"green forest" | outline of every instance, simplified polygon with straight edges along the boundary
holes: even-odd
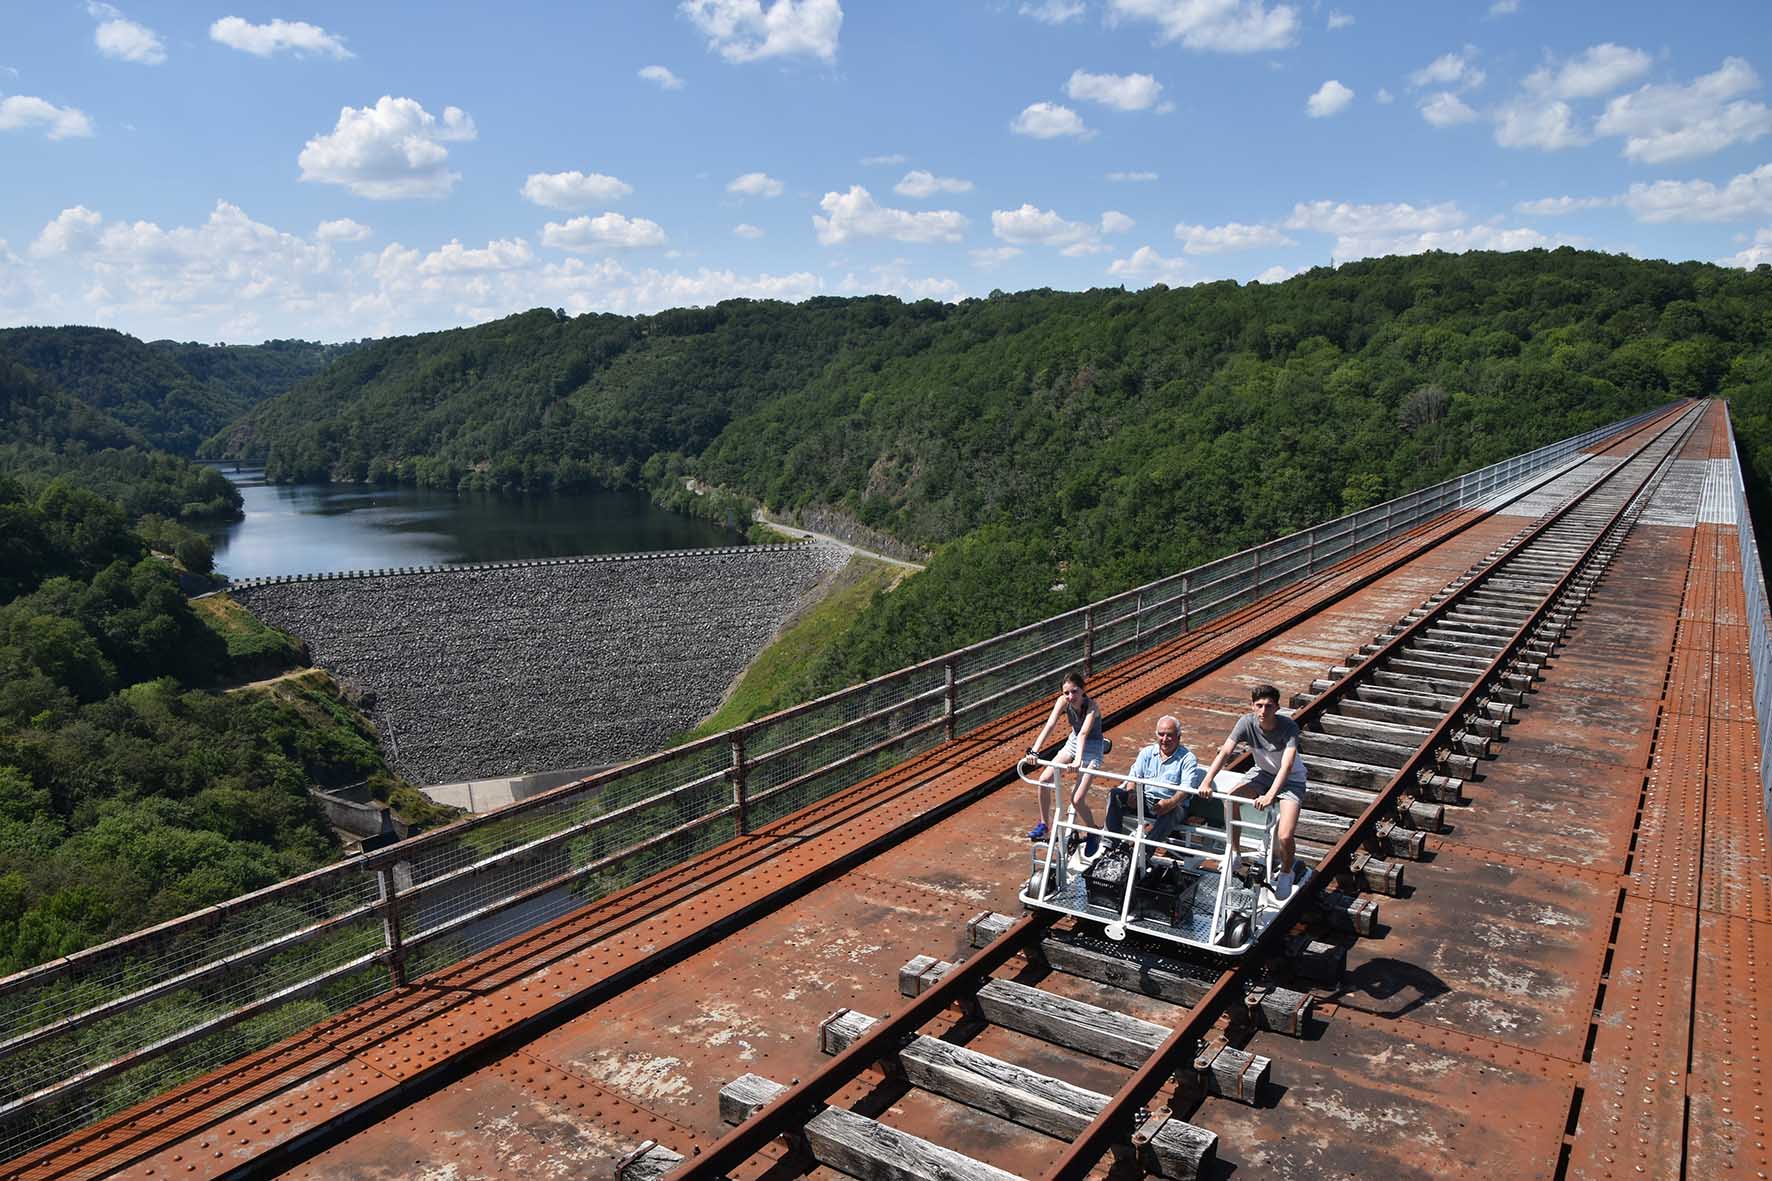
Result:
[[[411,791],[388,774],[368,724],[320,673],[233,693],[226,688],[302,662],[300,646],[221,598],[186,599],[212,561],[200,525],[239,513],[233,486],[187,456],[264,460],[273,480],[332,479],[517,493],[570,488],[641,488],[666,505],[717,516],[824,507],[934,554],[921,574],[854,580],[768,685],[749,680],[734,707],[751,717],[1681,396],[1728,396],[1761,520],[1772,484],[1772,274],[1563,250],[1380,259],[1309,272],[1280,284],[998,294],[951,304],[872,297],[781,303],[742,300],[633,318],[536,310],[467,329],[340,346],[146,344],[104,329],[19,329],[0,333],[0,973],[39,961],[318,865],[339,854],[305,787],[367,780],[390,799]]]
[[[368,780],[391,795],[401,787],[387,772],[369,726],[322,673],[299,676],[260,690],[224,692],[226,685],[300,664],[300,643],[204,599],[193,606],[180,582],[206,587],[212,549],[197,525],[238,514],[240,497],[220,474],[150,445],[149,434],[19,364],[0,356],[0,976],[268,884],[337,858],[340,848],[306,789]]]
[[[255,405],[322,371],[328,364],[358,347],[352,344],[327,345],[295,340],[267,342],[256,346],[206,345],[165,341],[146,343],[114,330],[82,327],[43,328],[27,327],[0,330],[0,355],[32,370],[39,378],[138,432],[152,447],[186,457],[194,456],[198,445]]]
[[[249,414],[206,444],[204,455],[264,459],[274,480],[338,479],[516,491],[581,486],[644,487],[671,507],[699,507],[683,486],[690,477],[721,490],[710,507],[724,515],[734,499],[783,511],[824,504],[936,554],[926,572],[876,599],[802,679],[782,686],[771,707],[849,683],[1679,397],[1718,394],[1731,398],[1758,505],[1765,507],[1772,455],[1772,271],[1647,261],[1566,249],[1512,253],[1429,254],[1320,268],[1277,285],[1217,283],[1176,290],[999,293],[954,304],[822,297],[797,305],[742,300],[639,318],[532,311],[476,328],[375,342]]]

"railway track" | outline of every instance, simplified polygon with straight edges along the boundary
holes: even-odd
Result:
[[[285,1133],[242,1130],[239,1145],[254,1144],[246,1174],[262,1176],[312,1158],[357,1127],[450,1086],[478,1061],[510,1051],[525,1029],[552,1028],[811,891],[823,880],[917,834],[992,791],[1007,775],[988,781],[973,765],[996,744],[1019,746],[1026,720],[1010,715],[912,766],[901,766],[737,844],[709,866],[690,865],[611,896],[556,924],[515,941],[504,957],[559,961],[612,932],[644,950],[618,949],[612,967],[598,966],[566,1001],[545,1003],[527,995],[507,1012],[476,1010],[473,994],[422,983],[398,995],[432,1011],[419,1025],[389,1033],[389,1054],[416,1046],[455,1045],[434,1066],[410,1079],[356,1078],[348,1116],[326,1115]],[[1527,661],[1475,693],[1467,662],[1436,660],[1434,644],[1490,645],[1470,617],[1507,606],[1568,554],[1567,538],[1536,525],[1525,528],[1423,607],[1451,603],[1430,622],[1412,613],[1313,685],[1314,700],[1339,703],[1311,724],[1312,793],[1299,829],[1301,857],[1327,865],[1350,836],[1358,837],[1335,876],[1356,888],[1323,895],[1321,922],[1371,931],[1377,908],[1358,888],[1382,895],[1402,888],[1403,862],[1416,858],[1471,770],[1523,698],[1533,662],[1553,640],[1548,630],[1515,647]],[[1230,984],[1201,964],[1176,964],[1039,920],[1018,925],[986,915],[973,924],[971,939],[988,944],[1000,933],[1010,944],[968,957],[948,986],[943,962],[924,956],[900,977],[919,1013],[940,1014],[1017,954],[1039,968],[1152,992],[1191,1012],[1230,1013],[1237,1019],[1182,1053],[1205,1065],[1184,1077],[1217,1078],[1253,1098],[1267,1066],[1235,1044],[1246,1029],[1301,1030],[1310,1015],[1310,994],[1277,985],[1264,969]],[[1189,630],[1182,639],[1121,660],[1093,682],[1115,721],[1180,689],[1176,661],[1185,661],[1190,682],[1404,566],[1499,510],[1493,500],[1460,518],[1423,524],[1348,562]],[[251,1062],[162,1096],[149,1109],[94,1128],[91,1138],[13,1162],[40,1176],[93,1175],[143,1156],[177,1127],[220,1123],[246,1108],[214,1108],[214,1087],[257,1086]],[[860,1015],[839,1016],[822,1043],[862,1069],[897,1052],[928,1019],[865,1025]],[[1089,1117],[1040,1127],[1043,1133],[1081,1144],[1102,1120],[1122,1147],[1141,1141],[1122,1097],[1105,1095],[1094,1106],[1060,1087],[1064,1105]],[[840,827],[902,794],[907,818],[826,850],[800,845],[791,879],[771,864],[806,832]],[[1499,499],[1541,496],[1609,463],[1620,450],[1665,436],[1666,415],[1628,429],[1614,443]],[[1107,1020],[1122,1043],[1118,1066],[1176,1057],[1169,1034]],[[1334,971],[1333,950],[1306,937],[1292,940],[1286,962],[1296,971]],[[1211,1134],[1193,1135],[1180,1119],[1151,1151],[1167,1151],[1178,1135],[1202,1163],[1210,1158]],[[704,892],[692,930],[672,925],[669,908]],[[1617,479],[1600,479],[1570,507],[1596,512]],[[1395,740],[1428,734],[1429,760],[1405,775],[1412,748]],[[631,1163],[642,1175],[670,1158],[656,1145]],[[807,1117],[818,1100],[791,1094],[779,1104]],[[1089,1028],[1088,1014],[1067,1008],[1062,1027]],[[1574,609],[1558,606],[1542,616],[1553,627]],[[1503,556],[1517,551],[1520,561],[1497,574]],[[923,991],[944,985],[951,990],[925,1002]],[[1426,662],[1439,671],[1431,677],[1407,666]],[[469,1038],[455,1025],[468,1009]],[[770,1088],[754,1083],[753,1107]],[[1008,989],[988,984],[986,1000]],[[947,789],[948,775],[968,786]],[[743,1113],[742,1092],[729,1107]]]
[[[1197,952],[1099,939],[1090,924],[1039,911],[1019,918],[983,913],[967,926],[972,954],[955,964],[921,954],[901,968],[898,985],[910,1002],[885,1019],[841,1009],[819,1026],[819,1047],[831,1057],[816,1074],[787,1084],[748,1073],[721,1090],[721,1116],[734,1127],[719,1142],[688,1160],[652,1141],[638,1145],[617,1171],[627,1181],[713,1181],[739,1175],[767,1145],[786,1137],[793,1153],[769,1173],[781,1177],[821,1166],[869,1181],[1015,1181],[1008,1172],[833,1104],[836,1095],[876,1065],[894,1079],[1054,1137],[1066,1145],[1042,1181],[1081,1181],[1111,1156],[1168,1179],[1199,1177],[1215,1158],[1216,1135],[1186,1119],[1205,1095],[1258,1104],[1271,1062],[1242,1048],[1257,1029],[1302,1037],[1310,1026],[1313,994],[1289,985],[1336,978],[1339,949],[1312,936],[1325,925],[1367,936],[1378,930],[1374,898],[1402,891],[1405,862],[1422,858],[1427,834],[1441,828],[1446,807],[1459,803],[1640,514],[1703,412],[1696,407],[1642,435],[1624,461],[1529,524],[1317,681],[1291,704],[1304,731],[1311,783],[1299,826],[1298,856],[1316,868],[1304,887],[1310,922],[1270,926],[1250,954],[1226,967]],[[1112,1096],[966,1048],[966,1033],[988,1023],[1135,1070]],[[1024,982],[1055,972],[1161,998],[1187,1010],[1168,1028]],[[955,1036],[937,1038],[921,1030],[955,1008],[963,1015]],[[1027,967],[1018,981],[996,975],[1018,958]]]

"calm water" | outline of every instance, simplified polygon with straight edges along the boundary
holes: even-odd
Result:
[[[271,485],[264,482],[262,468],[221,466],[243,495],[245,520],[213,530],[217,570],[234,578],[449,563],[497,561],[742,544],[743,536],[702,520],[660,510],[642,493],[604,492],[515,497],[350,485]]]

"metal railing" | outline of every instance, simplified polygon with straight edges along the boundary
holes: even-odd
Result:
[[[0,979],[0,1161],[260,1048],[391,988],[438,970],[829,796],[955,736],[1047,696],[1064,669],[1098,670],[1169,641],[1452,510],[1474,505],[1523,478],[1543,473],[1590,444],[1653,416],[1655,411],[1580,435],[1090,604],[758,720],[110,942]],[[1765,653],[1762,599],[1757,647]]]
[[[1743,472],[1731,425],[1729,436],[1734,514],[1739,546],[1739,561],[1744,589],[1746,622],[1749,634],[1749,655],[1752,673],[1754,709],[1759,731],[1762,802],[1769,833],[1772,833],[1772,616],[1769,612],[1763,569],[1747,500]]]

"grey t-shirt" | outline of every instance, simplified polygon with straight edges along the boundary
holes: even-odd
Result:
[[[1276,715],[1274,730],[1265,734],[1252,714],[1245,714],[1236,723],[1230,736],[1232,741],[1248,745],[1258,768],[1272,776],[1277,774],[1282,755],[1287,746],[1297,746],[1301,731],[1296,722],[1283,715]],[[1293,786],[1304,786],[1307,781],[1307,771],[1302,757],[1295,756],[1287,782]]]

